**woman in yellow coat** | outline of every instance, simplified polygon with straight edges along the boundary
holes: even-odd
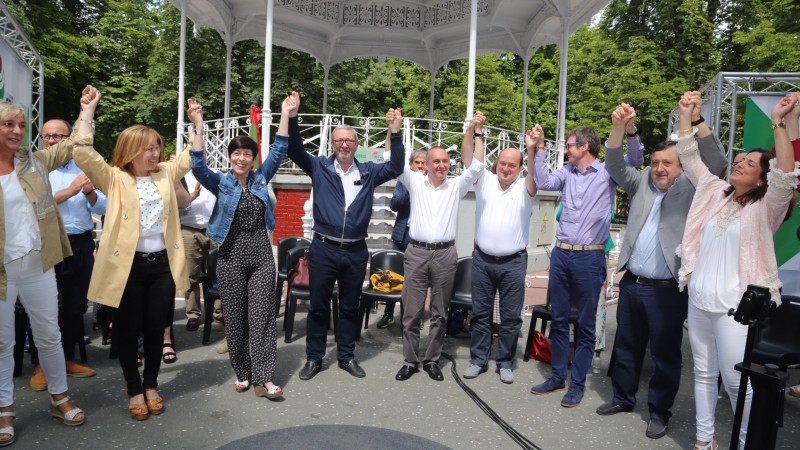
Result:
[[[160,414],[166,409],[157,389],[157,377],[161,364],[164,324],[176,291],[185,292],[188,288],[188,278],[175,191],[175,187],[191,167],[189,152],[184,150],[174,161],[165,161],[163,140],[155,130],[142,125],[134,125],[121,132],[117,139],[111,165],[107,164],[100,155],[90,147],[81,147],[73,153],[77,164],[107,197],[107,212],[88,294],[89,300],[115,308],[113,317],[114,339],[127,388],[130,414],[134,420],[144,420],[150,415]],[[203,130],[201,106],[191,101],[188,113],[197,130]],[[137,339],[141,333],[144,337],[144,368],[141,376],[137,365]],[[202,135],[197,135],[195,146],[202,146]]]
[[[75,136],[47,149],[34,152],[22,147],[26,133],[25,109],[8,102],[0,102],[0,252],[3,256],[3,263],[0,267],[0,446],[10,445],[15,439],[14,429],[11,424],[15,415],[13,389],[14,305],[18,296],[29,316],[42,367],[48,380],[48,390],[51,396],[50,413],[68,425],[82,425],[86,415],[71,402],[67,392],[68,388],[65,362],[58,322],[58,302],[54,266],[72,254],[70,245],[50,187],[48,173],[69,162],[75,145],[91,145],[93,131],[91,125],[96,105],[92,96],[85,95],[81,100],[82,110]]]

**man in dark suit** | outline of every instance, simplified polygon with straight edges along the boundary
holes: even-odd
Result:
[[[388,109],[386,117],[390,135],[391,157],[388,163],[359,162],[354,158],[359,143],[356,131],[350,126],[338,126],[332,133],[332,156],[313,156],[305,151],[297,117],[290,118],[288,155],[312,180],[313,193],[314,238],[309,249],[310,289],[310,305],[307,320],[306,354],[307,362],[298,375],[301,380],[311,380],[320,370],[325,353],[331,298],[335,283],[338,287],[339,299],[339,313],[337,319],[337,352],[338,366],[353,376],[361,378],[367,376],[355,358],[355,344],[359,329],[359,302],[369,254],[365,240],[372,210],[375,187],[398,176],[403,171],[404,149],[401,133],[402,117],[399,109]]]
[[[688,302],[687,291],[679,292],[677,279],[681,261],[675,252],[682,239],[686,218],[696,189],[684,175],[674,141],[668,141],[657,145],[653,150],[650,166],[641,171],[628,165],[623,161],[622,140],[627,128],[636,117],[635,109],[626,104],[620,104],[612,115],[612,131],[606,143],[606,169],[631,198],[627,230],[620,252],[618,267],[628,269],[620,283],[620,295],[617,313],[618,326],[614,349],[615,359],[612,371],[613,398],[596,409],[599,415],[608,415],[633,411],[647,342],[656,367],[649,383],[648,402],[650,418],[646,432],[647,437],[656,439],[665,435],[673,403],[679,387],[681,371],[683,324],[687,316]],[[721,173],[726,164],[724,150],[699,115],[692,124],[699,129],[697,136],[701,157],[712,173]]]

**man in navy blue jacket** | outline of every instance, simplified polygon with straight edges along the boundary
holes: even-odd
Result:
[[[313,156],[305,151],[296,117],[290,119],[288,156],[312,179],[313,199],[314,238],[309,250],[310,287],[310,306],[307,321],[307,361],[299,375],[300,380],[309,380],[319,372],[325,352],[333,284],[338,283],[339,301],[339,316],[336,320],[338,366],[357,378],[367,375],[354,358],[355,343],[360,325],[358,307],[369,254],[365,240],[372,211],[374,188],[402,174],[405,151],[400,132],[402,117],[399,109],[388,109],[386,119],[391,135],[391,157],[388,163],[359,162],[353,157],[358,146],[358,137],[355,130],[348,126],[338,126],[332,133],[333,156]]]

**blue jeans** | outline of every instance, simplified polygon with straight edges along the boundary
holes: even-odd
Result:
[[[569,316],[572,305],[578,310],[578,327],[576,348],[573,362],[570,385],[584,390],[586,377],[594,354],[595,340],[596,309],[601,288],[606,276],[606,262],[603,250],[570,251],[555,247],[552,253],[549,280],[549,289],[553,319],[550,336],[552,343],[552,378],[556,381],[565,381],[566,377],[569,348]]]
[[[498,258],[485,254],[479,249],[474,249],[473,255],[472,295],[471,348],[471,363],[483,367],[487,366],[491,348],[491,324],[495,295],[499,290],[500,324],[500,331],[496,362],[498,368],[511,368],[514,360],[519,333],[522,324],[521,311],[524,302],[525,276],[527,268],[527,253],[523,251],[507,256]]]

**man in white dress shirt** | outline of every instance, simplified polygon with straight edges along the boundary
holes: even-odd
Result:
[[[517,342],[522,322],[521,311],[524,304],[525,276],[527,269],[527,250],[531,213],[537,189],[533,179],[533,156],[537,147],[545,147],[541,126],[537,125],[525,135],[526,146],[528,150],[528,174],[520,179],[524,156],[517,148],[507,148],[500,152],[494,172],[486,169],[475,185],[476,205],[476,223],[475,248],[473,252],[471,344],[471,363],[464,373],[464,378],[474,378],[488,369],[492,337],[491,323],[495,296],[499,290],[500,328],[496,364],[502,383],[512,384],[514,380],[512,368],[515,357]],[[466,131],[462,144],[462,159],[466,168],[471,165],[473,153],[484,155],[484,140],[483,127],[486,117],[478,110]]]
[[[417,353],[420,336],[420,323],[429,284],[431,288],[430,300],[431,318],[428,346],[421,364],[432,380],[443,381],[443,375],[438,365],[446,329],[447,310],[452,294],[457,261],[457,253],[454,247],[459,203],[483,172],[483,154],[476,152],[474,162],[457,177],[449,179],[450,159],[446,151],[440,147],[432,147],[427,154],[427,175],[412,171],[408,165],[398,179],[409,191],[411,207],[409,221],[410,243],[406,250],[404,267],[405,277],[403,296],[403,354],[405,361],[395,378],[399,381],[407,380],[418,371],[420,362]]]

